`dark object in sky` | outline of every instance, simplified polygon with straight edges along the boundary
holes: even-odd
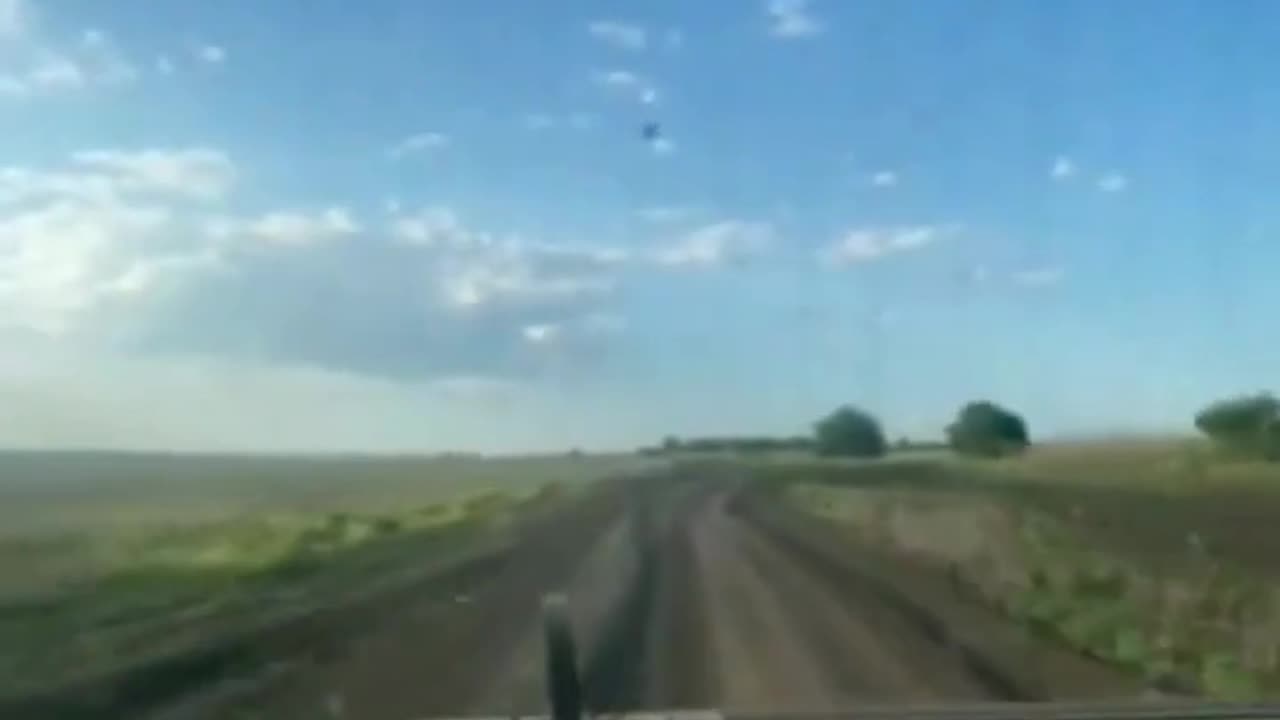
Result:
[[[659,123],[655,122],[648,122],[643,125],[642,130],[642,137],[648,142],[652,142],[658,139],[661,134],[661,129]]]

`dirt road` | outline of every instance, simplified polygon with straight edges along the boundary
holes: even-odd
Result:
[[[960,595],[945,576],[892,559],[873,556],[805,518],[756,503],[739,502],[732,485],[697,497],[665,531],[655,602],[644,647],[634,649],[630,661],[645,667],[630,674],[638,681],[620,690],[610,708],[715,707],[732,711],[823,710],[880,703],[970,702],[984,700],[1116,699],[1137,697],[1143,690],[1135,679],[1043,643]]]
[[[437,715],[536,713],[543,712],[537,606],[543,592],[567,588],[572,598],[590,702],[594,710],[712,707],[743,710],[823,710],[865,703],[1119,697],[1140,691],[1133,681],[1029,639],[992,616],[947,596],[944,581],[877,563],[845,562],[857,552],[737,501],[733,482],[684,482],[649,500],[649,511],[624,513],[597,529],[559,530],[534,537],[497,571],[469,575],[463,583],[425,594],[349,640],[342,652],[312,656],[272,683],[231,703],[189,705],[156,718],[297,718],[338,717],[399,720]]]
[[[742,518],[728,513],[724,495],[714,498],[691,530],[697,575],[701,580],[702,616],[713,619],[709,634],[715,693],[704,699],[717,705],[741,709],[834,708],[871,700],[916,699],[979,699],[999,693],[999,689],[987,687],[950,648],[939,647],[903,617],[856,586],[839,589],[787,556],[785,552]]]

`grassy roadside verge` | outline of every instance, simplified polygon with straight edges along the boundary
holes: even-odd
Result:
[[[149,529],[140,533],[97,538],[111,546],[102,552],[109,560],[93,578],[50,589],[38,596],[10,600],[0,607],[0,703],[60,693],[62,689],[91,687],[119,673],[161,673],[167,664],[187,673],[184,657],[209,655],[208,648],[234,645],[236,638],[250,638],[328,607],[344,606],[412,584],[453,565],[498,552],[511,541],[511,530],[520,519],[569,503],[583,487],[552,484],[518,493],[488,490],[457,499],[392,512],[370,513],[276,513],[200,525]]]
[[[848,527],[861,542],[898,557],[909,556],[950,575],[956,585],[1034,633],[1140,675],[1156,687],[1232,699],[1251,699],[1280,690],[1280,581],[1261,546],[1274,543],[1271,511],[1279,506],[1275,491],[1240,484],[1227,487],[1188,482],[1170,488],[1133,482],[1116,487],[1093,482],[1057,483],[1019,476],[1006,465],[992,472],[978,464],[943,461],[829,466],[812,463],[756,468],[756,476],[785,502]]]

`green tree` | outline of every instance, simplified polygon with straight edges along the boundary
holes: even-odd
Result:
[[[998,457],[1023,451],[1031,443],[1025,421],[1017,414],[991,402],[974,400],[961,408],[955,421],[946,428],[949,445],[958,453],[983,457]]]
[[[1268,392],[1227,399],[1213,403],[1198,413],[1195,418],[1196,427],[1221,447],[1246,456],[1280,460],[1280,401]]]
[[[865,457],[880,457],[886,452],[887,444],[879,422],[870,414],[857,408],[847,405],[839,408],[829,415],[817,422],[815,426],[815,442],[818,453],[823,455]]]

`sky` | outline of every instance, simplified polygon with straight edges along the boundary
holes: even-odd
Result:
[[[1280,269],[1279,54],[1272,47],[1280,6],[1271,2],[923,0],[548,1],[290,0],[157,3],[150,0],[0,0],[0,446],[238,451],[484,451],[630,447],[669,434],[799,433],[838,404],[855,403],[879,415],[891,436],[936,437],[964,401],[987,398],[1022,412],[1037,437],[1185,431],[1196,409],[1219,396],[1273,388],[1280,368]]]

